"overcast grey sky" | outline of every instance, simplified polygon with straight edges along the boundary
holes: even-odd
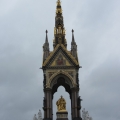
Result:
[[[53,50],[52,44],[53,40],[56,4],[56,0],[0,0],[0,120],[32,120],[35,113],[37,113],[39,109],[42,109],[43,101],[43,79],[42,70],[38,68],[42,67],[42,47],[45,40],[45,30],[48,29],[48,35],[50,46],[50,50]],[[64,24],[66,29],[66,37],[68,46],[68,50],[70,50],[71,38],[72,38],[71,31],[73,28],[75,32],[75,39],[78,46],[78,55],[80,64],[82,67],[79,72],[80,86],[80,95],[83,99],[82,104],[82,108],[86,108],[89,112],[90,116],[92,116],[94,120],[120,120],[120,62],[120,0],[62,0],[62,4],[64,20]],[[69,102],[70,102],[68,93],[66,93],[63,87],[59,87],[58,92],[54,96],[54,104],[60,96],[62,94],[67,101],[67,109],[69,112],[69,119],[70,117],[70,107]],[[56,112],[56,105],[54,105],[54,119]]]

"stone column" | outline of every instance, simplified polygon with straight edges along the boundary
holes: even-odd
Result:
[[[45,108],[44,111],[44,120],[52,120],[52,98],[51,89],[49,88],[47,88],[44,90],[45,94],[45,104],[46,104],[44,108]]]
[[[77,88],[72,88],[71,91],[71,106],[72,116],[72,120],[81,120],[80,113],[80,109],[78,109],[78,95],[79,89]]]
[[[71,106],[72,110],[71,109],[72,113],[72,119],[76,117],[76,101],[77,103],[76,98],[75,88],[72,88],[71,91],[71,95],[72,97],[71,102],[72,102]]]

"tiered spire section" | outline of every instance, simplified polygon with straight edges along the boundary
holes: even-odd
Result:
[[[55,48],[57,44],[63,44],[66,48],[67,46],[67,45],[65,37],[65,30],[64,26],[62,13],[61,2],[62,1],[58,0],[57,3],[56,10],[55,25],[54,32],[54,36],[53,47]]]

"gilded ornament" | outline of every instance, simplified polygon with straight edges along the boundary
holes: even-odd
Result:
[[[66,31],[64,28],[63,31],[64,36]]]
[[[54,28],[54,34],[56,34],[56,28]]]

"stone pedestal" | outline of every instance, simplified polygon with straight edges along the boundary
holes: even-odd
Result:
[[[66,111],[62,111],[64,112],[58,112],[56,113],[57,119],[55,120],[68,120],[68,112]]]

